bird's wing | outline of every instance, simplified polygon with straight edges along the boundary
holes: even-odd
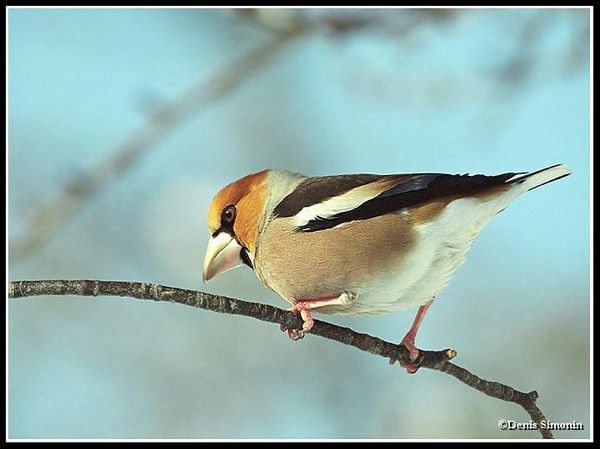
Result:
[[[293,217],[298,231],[311,232],[332,228],[347,222],[368,219],[436,201],[448,197],[475,196],[492,188],[506,184],[517,173],[506,173],[494,176],[476,175],[455,175],[436,173],[423,173],[404,175],[350,175],[308,178],[278,204],[273,211],[274,217]]]

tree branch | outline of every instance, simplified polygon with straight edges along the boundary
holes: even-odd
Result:
[[[302,319],[294,313],[268,305],[240,300],[198,291],[187,290],[148,283],[87,280],[38,280],[34,281],[14,281],[9,284],[8,298],[19,298],[44,295],[109,296],[116,296],[158,301],[167,301],[222,313],[242,315],[298,329],[302,326]],[[419,363],[422,367],[447,373],[469,386],[489,396],[520,405],[537,424],[543,438],[554,438],[549,429],[543,429],[540,423],[547,420],[536,404],[538,393],[534,391],[524,393],[501,383],[485,380],[448,361],[456,355],[455,350],[447,349],[440,351],[420,351]],[[398,360],[404,363],[410,363],[408,350],[403,346],[388,342],[372,336],[356,332],[351,329],[316,320],[310,334],[333,340],[382,357]]]

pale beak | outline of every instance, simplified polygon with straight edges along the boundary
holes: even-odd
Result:
[[[239,254],[243,247],[237,243],[236,239],[226,232],[221,232],[209,240],[205,256],[203,270],[203,280],[206,282],[217,275],[244,264]]]

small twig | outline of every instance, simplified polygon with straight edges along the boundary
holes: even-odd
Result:
[[[159,301],[168,301],[222,313],[248,316],[264,321],[284,325],[290,328],[301,328],[302,321],[299,316],[291,312],[268,305],[240,300],[198,291],[187,290],[148,283],[87,280],[38,280],[34,281],[14,281],[9,284],[8,298],[18,298],[43,295],[116,296]],[[461,367],[449,362],[456,354],[455,350],[447,349],[442,351],[421,351],[419,363],[421,367],[439,371],[449,374],[467,385],[489,396],[520,405],[538,425],[543,438],[553,438],[552,433],[540,425],[542,421],[548,421],[535,403],[539,394],[535,391],[525,393],[503,384],[482,379]],[[316,320],[310,334],[333,340],[385,358],[391,358],[406,363],[410,363],[409,351],[404,347],[369,335],[356,332],[351,329]]]

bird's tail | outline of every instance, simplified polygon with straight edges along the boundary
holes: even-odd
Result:
[[[571,173],[570,169],[564,164],[558,164],[509,180],[508,183],[515,184],[521,184],[525,187],[527,191],[531,190],[551,182],[567,176]]]

